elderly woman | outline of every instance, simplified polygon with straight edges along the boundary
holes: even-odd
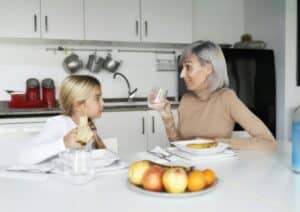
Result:
[[[157,106],[152,107],[159,111],[163,120],[170,141],[179,140],[190,139],[198,137],[215,139],[230,144],[232,148],[236,149],[269,151],[275,149],[276,145],[274,137],[262,121],[251,112],[239,99],[233,90],[227,88],[229,83],[226,64],[224,56],[220,47],[212,42],[209,41],[205,42],[196,42],[192,44],[185,49],[181,58],[181,62],[182,68],[180,77],[184,79],[188,91],[182,98],[178,110],[179,120],[178,127],[176,127],[171,111],[170,103],[165,99]],[[236,122],[247,131],[251,136],[250,138],[235,138],[231,137]]]

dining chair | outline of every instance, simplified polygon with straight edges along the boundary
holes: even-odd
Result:
[[[108,149],[117,154],[118,152],[118,139],[115,137],[111,137],[113,138],[107,138],[103,139],[103,142],[107,148]]]

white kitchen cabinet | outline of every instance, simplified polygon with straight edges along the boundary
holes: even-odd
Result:
[[[118,151],[122,157],[128,158],[132,155],[138,152],[143,151],[150,150],[156,146],[160,146],[165,147],[169,145],[168,139],[166,133],[164,125],[158,112],[149,110],[151,111],[134,111],[112,112],[104,112],[101,117],[95,120],[95,122],[99,134],[103,139],[113,137],[117,137],[118,141]],[[173,110],[174,119],[177,123],[177,110]]]
[[[15,38],[37,38],[60,39],[84,40],[84,31],[83,0],[25,0],[27,1],[19,0],[12,0],[8,1],[0,0],[0,12],[1,16],[0,23],[0,37]]]
[[[83,0],[41,0],[41,37],[51,39],[62,39],[83,40],[84,38],[84,29]]]
[[[166,0],[162,1],[158,0],[127,0],[123,1],[113,0],[85,0],[85,40],[91,40],[114,41],[137,42],[149,42],[172,43],[190,43],[192,40],[192,0]]]
[[[147,149],[150,150],[154,148],[156,146],[164,147],[168,147],[169,146],[169,142],[168,137],[166,133],[165,127],[160,115],[157,111],[148,111],[147,113],[148,119],[147,117],[148,122],[147,127]],[[177,110],[172,110],[172,111],[175,122],[177,125],[178,119]]]
[[[0,12],[1,16],[0,21],[0,37],[13,38],[40,38],[40,0],[9,0],[11,1],[4,0],[0,0]]]
[[[219,43],[232,44],[240,40],[240,36],[245,32],[245,10],[244,1],[238,0],[225,0],[221,1],[217,0],[193,0],[193,40],[210,40]]]
[[[142,42],[154,42],[177,43],[192,43],[192,1],[190,0],[150,0],[141,0],[141,10]]]
[[[139,0],[85,0],[85,26],[86,40],[94,40],[115,41],[119,41],[136,42],[140,41],[140,13]]]
[[[124,111],[122,112],[104,112],[101,117],[95,120],[95,125],[97,126],[97,130],[101,138],[117,137],[118,141],[118,151],[122,157],[127,158],[136,153],[141,151],[145,151],[147,143],[146,141],[147,137],[146,132],[146,111]]]

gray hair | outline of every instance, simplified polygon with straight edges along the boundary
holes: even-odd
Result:
[[[197,56],[198,59],[201,65],[203,65],[209,63],[212,65],[213,71],[211,75],[209,76],[208,81],[209,90],[214,91],[220,88],[227,87],[229,86],[229,82],[226,63],[225,58],[221,49],[218,45],[210,41],[196,41],[184,49],[180,61],[180,65],[181,67],[183,62],[188,56],[193,55]]]

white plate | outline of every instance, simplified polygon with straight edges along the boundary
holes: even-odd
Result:
[[[92,150],[90,155],[91,157],[91,161],[93,169],[94,168],[99,168],[108,166],[113,163],[120,160],[120,158],[114,153],[106,149],[98,149],[96,150]],[[56,163],[62,166],[64,164],[71,164],[72,162],[72,156],[71,156],[67,154],[69,153],[65,152],[59,155],[61,156],[57,158]]]
[[[172,142],[179,150],[183,151],[196,155],[206,155],[220,153],[226,150],[229,146],[228,144],[220,142],[217,143],[219,144],[215,147],[199,149],[191,148],[186,146],[187,144],[198,143],[202,143],[200,144],[206,143],[210,143],[214,142],[214,140],[200,139],[194,139],[192,140],[180,141]]]
[[[114,153],[109,150],[105,149],[98,149],[96,150],[92,150],[91,154],[93,162],[93,165],[96,169],[96,167],[100,167],[107,166],[121,159]]]
[[[196,196],[201,195],[208,193],[213,190],[214,190],[218,183],[218,180],[215,181],[214,184],[207,188],[203,190],[195,192],[174,193],[160,192],[149,191],[142,188],[131,183],[130,182],[128,178],[127,180],[127,184],[130,189],[139,193],[140,193],[153,196],[164,197],[179,198]]]

